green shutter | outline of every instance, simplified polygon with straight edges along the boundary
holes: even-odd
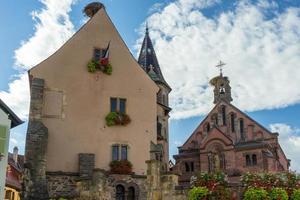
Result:
[[[7,138],[7,127],[3,126],[0,125],[0,154],[4,154],[5,153],[7,141],[6,142]]]

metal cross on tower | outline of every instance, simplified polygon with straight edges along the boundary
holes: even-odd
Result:
[[[218,67],[220,71],[220,76],[222,76],[222,71],[225,64],[226,66],[226,63],[224,63],[221,61],[216,65],[217,69]]]

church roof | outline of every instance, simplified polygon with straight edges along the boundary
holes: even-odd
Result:
[[[144,70],[151,78],[151,79],[157,83],[159,83],[163,84],[169,88],[170,90],[171,88],[170,87],[165,80],[162,74],[156,55],[151,39],[150,39],[148,27],[147,26],[145,36],[143,41],[138,60],[138,62]]]

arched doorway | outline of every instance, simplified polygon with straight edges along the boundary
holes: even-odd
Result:
[[[120,185],[117,185],[116,188],[116,200],[125,200],[125,190],[124,186]]]
[[[136,200],[135,193],[135,188],[131,186],[131,187],[128,188],[128,191],[127,200]]]

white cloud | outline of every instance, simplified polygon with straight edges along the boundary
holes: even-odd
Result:
[[[45,8],[44,8],[39,11],[32,11],[32,17],[35,22],[35,31],[32,37],[27,40],[22,42],[21,47],[15,51],[16,66],[17,65],[25,69],[29,69],[40,62],[47,57],[52,54],[65,42],[73,35],[74,31],[74,27],[71,21],[70,21],[68,13],[71,11],[71,7],[73,0],[40,0],[40,2],[44,4]]]
[[[154,13],[147,19],[150,29],[150,34],[153,41],[160,64],[165,77],[173,89],[170,98],[173,109],[172,118],[185,118],[207,113],[212,106],[213,93],[212,88],[208,86],[208,81],[219,73],[214,66],[221,60],[227,63],[224,74],[230,77],[234,104],[243,110],[250,111],[283,107],[300,102],[300,90],[295,89],[300,86],[300,8],[290,8],[279,14],[275,1],[260,0],[256,5],[245,0],[241,1],[232,9],[221,13],[217,16],[207,17],[202,13],[202,8],[214,5],[220,1],[188,0],[178,0],[168,4],[160,11]],[[136,49],[140,48],[141,38],[137,41]]]
[[[20,47],[15,52],[15,63],[21,71],[29,69],[40,62],[45,59],[53,53],[74,34],[74,28],[68,14],[71,10],[71,6],[74,0],[39,0],[45,6],[40,10],[32,12],[32,16],[35,22],[35,31],[32,36],[27,40],[22,42]],[[28,116],[29,106],[29,86],[27,74],[22,72],[15,80],[9,83],[9,91],[0,91],[0,98],[4,100],[23,120]]]
[[[28,75],[29,74],[25,73],[17,76],[17,78],[13,81],[9,83],[9,88],[7,92],[5,91],[0,91],[0,97],[20,118],[24,119],[27,117],[29,110],[29,90]]]
[[[298,128],[292,127],[286,124],[278,123],[276,124],[272,124],[271,123],[270,128],[272,132],[278,132],[279,134],[279,142],[286,155],[290,160],[291,158],[291,169],[300,172],[300,164],[299,166],[300,160],[300,129]]]

